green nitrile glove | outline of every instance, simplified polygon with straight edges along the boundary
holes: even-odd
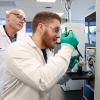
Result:
[[[66,32],[63,32],[60,37],[60,42],[63,43],[69,44],[73,46],[75,48],[76,48],[78,44],[78,40],[77,39],[72,31],[70,31],[68,35],[69,36],[66,36]]]
[[[76,64],[80,63],[79,62],[79,55],[75,55],[77,56],[72,56],[70,60],[69,68],[72,69],[75,65]]]
[[[79,62],[79,59],[80,55],[78,54],[76,55],[71,57],[72,60],[77,59]]]

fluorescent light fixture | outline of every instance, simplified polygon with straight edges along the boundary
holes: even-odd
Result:
[[[61,17],[64,13],[54,12],[57,14]]]
[[[56,0],[37,0],[37,2],[50,2],[54,3]]]

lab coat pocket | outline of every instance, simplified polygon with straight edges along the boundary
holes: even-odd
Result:
[[[5,51],[5,48],[4,47],[0,47],[0,52]]]

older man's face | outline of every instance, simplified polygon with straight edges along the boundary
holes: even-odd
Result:
[[[24,16],[22,15],[21,14],[19,11],[15,11],[17,12],[12,12],[8,15],[7,15],[6,19],[8,23],[11,27],[17,31],[21,30],[24,24],[25,20]]]

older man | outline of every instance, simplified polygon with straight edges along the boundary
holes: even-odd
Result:
[[[13,9],[6,11],[6,16],[5,21],[6,19],[6,24],[1,26],[0,27],[0,89],[1,91],[2,84],[1,84],[3,80],[3,79],[2,75],[4,70],[3,71],[3,67],[5,67],[5,63],[2,61],[4,61],[5,51],[8,46],[8,45],[17,40],[17,32],[21,30],[23,27],[25,20],[25,14],[22,10],[17,8],[13,8]]]

